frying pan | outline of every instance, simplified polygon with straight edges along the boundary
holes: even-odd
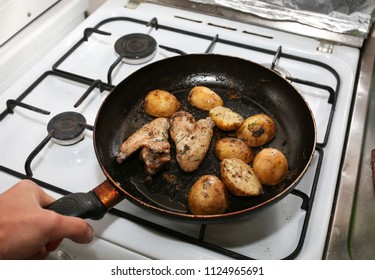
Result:
[[[285,79],[275,72],[253,62],[234,57],[212,54],[191,54],[164,59],[148,65],[128,76],[111,91],[102,104],[96,117],[93,134],[95,151],[99,163],[106,177],[105,181],[87,193],[74,193],[63,197],[53,203],[48,208],[65,215],[76,216],[84,218],[101,219],[107,211],[125,198],[142,208],[164,217],[186,222],[201,223],[219,222],[253,213],[273,204],[285,197],[298,183],[311,163],[316,145],[316,131],[315,120],[309,107],[298,91]],[[151,177],[146,175],[145,170],[137,152],[120,164],[114,159],[123,141],[143,125],[151,121],[153,117],[145,113],[142,106],[144,98],[149,91],[156,89],[164,89],[174,94],[181,103],[181,109],[190,112],[197,119],[208,117],[208,112],[192,107],[187,99],[190,89],[198,85],[207,86],[219,94],[224,100],[224,105],[246,118],[257,113],[266,113],[275,119],[277,126],[277,133],[275,139],[264,147],[269,146],[281,150],[288,159],[289,170],[285,180],[276,186],[264,186],[264,194],[256,197],[241,197],[230,195],[229,209],[225,214],[211,215],[192,215],[186,207],[187,191],[200,176],[208,174],[220,175],[219,161],[213,153],[213,144],[217,138],[229,136],[215,128],[214,135],[209,151],[197,171],[186,173],[179,168],[175,158],[175,150],[171,140],[171,153],[172,161],[155,175]],[[263,147],[253,150],[256,154]]]

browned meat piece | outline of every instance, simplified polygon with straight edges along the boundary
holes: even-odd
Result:
[[[147,174],[154,175],[159,169],[170,161],[170,144],[168,141],[168,130],[170,126],[167,118],[157,118],[139,129],[126,140],[121,146],[120,151],[116,156],[119,163],[123,162],[126,158],[139,149],[142,148],[140,155],[142,160],[145,162],[146,170]]]
[[[170,130],[170,134],[176,146],[176,157],[181,169],[186,172],[191,172],[197,169],[203,160],[209,148],[213,134],[214,123],[211,118],[202,119],[195,122],[194,118],[190,113],[183,111],[179,111],[171,117],[170,123],[171,125]]]
[[[141,149],[140,156],[142,160],[143,160],[145,164],[146,172],[148,175],[153,175],[157,173],[163,166],[171,161],[170,151],[168,148],[168,152],[162,152],[164,151],[159,152],[147,147],[145,147]]]

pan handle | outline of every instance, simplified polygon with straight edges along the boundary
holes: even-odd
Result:
[[[107,210],[94,193],[91,191],[87,193],[75,193],[69,194],[57,200],[47,207],[47,209],[51,210],[63,215],[70,216],[78,217],[86,219],[87,218],[95,220],[100,220],[106,214]]]
[[[72,193],[62,197],[51,204],[45,209],[51,210],[63,215],[70,216],[78,217],[86,219],[100,220],[107,212],[111,208],[122,200],[123,200],[123,196],[107,181],[104,181],[94,189],[86,193]]]

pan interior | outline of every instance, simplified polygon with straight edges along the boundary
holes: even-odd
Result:
[[[221,217],[237,215],[251,212],[280,199],[290,191],[300,178],[309,164],[315,147],[315,125],[310,110],[301,96],[288,82],[268,69],[248,61],[218,55],[188,55],[164,60],[145,67],[128,77],[113,90],[102,105],[95,125],[94,138],[97,155],[104,171],[135,203],[152,211],[169,216],[188,218],[194,218],[189,212],[186,206],[187,191],[200,176],[210,174],[220,177],[219,161],[212,151],[216,140],[226,136],[235,136],[235,132],[224,132],[216,128],[208,153],[197,171],[186,173],[180,169],[176,160],[174,142],[170,139],[172,161],[153,177],[146,176],[144,167],[139,157],[139,153],[135,153],[119,165],[115,158],[123,141],[143,125],[155,119],[143,111],[143,99],[148,92],[155,89],[164,89],[174,94],[181,103],[181,109],[190,112],[196,120],[208,117],[208,112],[192,107],[187,99],[190,89],[197,85],[207,86],[219,94],[224,101],[224,105],[246,118],[257,113],[266,113],[275,119],[277,126],[277,134],[275,139],[265,146],[253,149],[254,155],[264,147],[273,147],[282,151],[288,159],[289,171],[284,181],[275,187],[264,186],[264,194],[256,197],[241,197],[230,195],[229,211]]]

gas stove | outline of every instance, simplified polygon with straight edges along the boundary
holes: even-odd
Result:
[[[298,89],[311,107],[317,126],[317,148],[310,167],[294,191],[281,201],[260,212],[243,219],[230,222],[206,225],[196,225],[173,221],[148,213],[126,200],[120,203],[99,221],[88,221],[96,230],[96,239],[90,244],[81,246],[66,239],[50,257],[60,259],[321,259],[323,255],[337,182],[359,58],[359,50],[353,47],[327,44],[315,39],[262,27],[152,3],[143,3],[136,5],[132,2],[113,0],[108,1],[81,24],[19,80],[0,95],[0,163],[1,191],[5,190],[24,177],[34,180],[55,198],[73,192],[87,192],[103,181],[105,177],[98,164],[94,151],[92,130],[99,107],[111,90],[126,77],[149,63],[173,56],[198,53],[210,53],[234,56],[253,61],[277,71]],[[67,112],[74,116],[78,115],[79,130],[73,138],[62,142],[51,137],[48,126],[76,126],[69,117],[65,118]],[[63,124],[55,124],[51,121],[62,114]]]

